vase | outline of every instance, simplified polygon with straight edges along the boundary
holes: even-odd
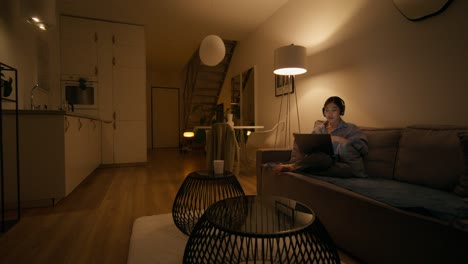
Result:
[[[226,123],[228,124],[232,127],[234,127],[233,116],[233,114],[227,114],[227,121]]]

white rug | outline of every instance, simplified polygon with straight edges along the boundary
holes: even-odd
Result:
[[[182,233],[175,225],[171,213],[167,214],[162,214],[137,218],[133,224],[132,234],[130,240],[129,250],[127,264],[160,264],[178,264],[182,263],[183,256],[185,247],[189,237]],[[342,260],[341,264],[345,264]]]
[[[178,264],[182,263],[183,255],[188,236],[182,233],[175,225],[171,213],[167,214],[140,217],[134,221],[130,242],[127,263],[130,264],[162,263],[167,264],[177,263]]]

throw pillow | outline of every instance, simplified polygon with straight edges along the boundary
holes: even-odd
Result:
[[[458,195],[465,197],[468,197],[468,132],[461,132],[459,135],[461,145],[463,150],[464,156],[464,172],[460,177],[458,185],[455,187],[454,192]]]
[[[341,161],[342,162],[350,166],[352,173],[354,176],[363,178],[367,177],[367,175],[364,166],[363,160],[358,150],[351,144],[343,144],[345,145],[341,145],[340,157]]]
[[[395,170],[395,179],[402,181],[426,186],[437,189],[448,191],[453,191],[463,173],[463,159],[458,134],[459,130],[442,127],[438,129],[434,127],[427,128],[421,128],[406,128],[403,132],[400,141]]]
[[[364,166],[369,177],[373,177],[390,179],[394,179],[394,170],[398,147],[398,143],[400,139],[402,129],[398,128],[362,128],[367,137],[368,141],[368,153],[364,158]]]

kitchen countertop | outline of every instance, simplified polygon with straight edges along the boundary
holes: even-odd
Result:
[[[102,121],[100,118],[93,116],[81,113],[65,111],[63,110],[35,110],[23,109],[19,109],[18,111],[20,115],[58,115],[71,116],[84,118]],[[15,110],[5,109],[1,111],[6,114],[15,114]]]

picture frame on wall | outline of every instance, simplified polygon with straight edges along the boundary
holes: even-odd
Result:
[[[291,93],[294,93],[295,88],[294,83],[294,76],[292,75],[275,75],[275,96],[280,96]]]

